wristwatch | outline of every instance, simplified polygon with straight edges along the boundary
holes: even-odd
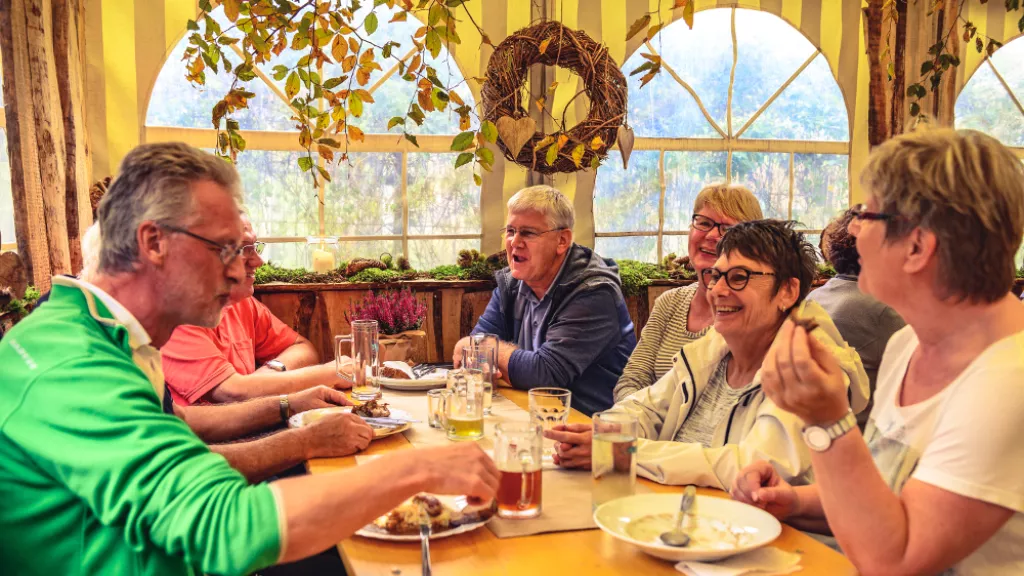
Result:
[[[279,360],[271,360],[265,363],[265,365],[268,368],[275,371],[282,372],[287,370],[286,366]]]
[[[832,424],[827,426],[805,426],[802,431],[803,439],[810,449],[817,452],[823,452],[830,448],[832,442],[856,427],[857,423],[855,416],[851,409],[843,418]]]
[[[280,414],[282,422],[287,423],[289,419],[290,409],[290,404],[287,395],[280,395],[279,402]]]

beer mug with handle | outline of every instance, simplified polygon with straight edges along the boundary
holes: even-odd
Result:
[[[377,399],[381,397],[381,390],[378,378],[379,367],[378,356],[379,351],[378,324],[376,320],[356,320],[351,323],[351,334],[335,336],[336,368],[339,376],[352,382],[352,397],[357,400],[366,401]],[[343,343],[351,343],[352,377],[342,371]]]
[[[522,422],[501,422],[496,427],[494,459],[500,472],[500,483],[497,497],[499,517],[513,519],[534,518],[542,513],[542,427],[538,424]]]

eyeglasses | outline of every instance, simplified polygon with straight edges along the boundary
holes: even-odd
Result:
[[[861,203],[851,208],[850,211],[854,218],[860,220],[867,220],[886,221],[903,218],[900,214],[895,214],[880,212],[869,211],[866,204]]]
[[[699,214],[694,214],[691,219],[692,227],[703,232],[709,232],[717,227],[721,235],[723,235],[733,226],[731,225],[717,222],[709,218]]]
[[[530,229],[519,229],[512,227],[506,227],[499,230],[507,240],[512,240],[518,234],[519,238],[526,242],[530,242],[537,239],[541,235],[557,231],[565,230],[565,228],[557,228],[544,231],[537,231]]]
[[[257,255],[261,255],[265,249],[266,243],[257,241],[255,243],[247,245],[241,247],[241,251],[243,254],[250,255],[254,253]]]
[[[230,265],[237,257],[241,255],[245,247],[237,247],[233,245],[227,245],[219,243],[179,227],[168,225],[161,225],[166,229],[178,233],[186,235],[218,249],[218,255],[223,265],[226,266]]]
[[[754,271],[741,267],[733,267],[723,272],[715,268],[704,269],[701,273],[702,280],[709,291],[724,275],[728,287],[735,291],[740,291],[744,289],[752,276],[775,276],[775,273]]]

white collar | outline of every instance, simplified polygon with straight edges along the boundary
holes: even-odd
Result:
[[[130,311],[102,289],[86,281],[64,276],[57,276],[52,279],[53,284],[76,288],[82,291],[86,298],[90,313],[97,321],[107,325],[122,325],[126,328],[129,335],[129,344],[133,350],[152,344],[152,340],[148,333]],[[113,320],[100,316],[92,296],[99,299],[107,308],[113,316]]]

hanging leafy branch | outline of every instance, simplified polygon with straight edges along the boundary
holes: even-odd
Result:
[[[212,108],[211,121],[217,132],[216,154],[234,161],[247,145],[234,114],[247,108],[254,95],[245,85],[263,73],[263,68],[278,61],[285,48],[304,53],[294,64],[276,63],[269,73],[275,80],[284,82],[284,94],[292,111],[299,142],[305,153],[298,160],[299,168],[312,174],[314,185],[331,177],[322,162],[347,161],[350,142],[364,142],[365,136],[358,123],[368,105],[375,103],[368,85],[374,71],[384,71],[383,62],[396,67],[399,78],[417,87],[404,115],[389,119],[388,131],[401,127],[403,137],[418,148],[416,136],[408,128],[423,125],[427,113],[446,111],[450,105],[458,116],[460,133],[454,139],[450,148],[459,153],[456,168],[473,162],[475,182],[482,182],[474,167],[491,171],[494,158],[484,143],[494,143],[497,133],[492,123],[482,122],[478,130],[471,130],[471,116],[478,116],[454,89],[440,80],[436,69],[426,64],[427,56],[439,58],[443,44],[460,44],[456,11],[463,10],[472,26],[478,31],[484,44],[492,44],[465,6],[470,0],[375,0],[364,9],[362,0],[222,0],[225,18],[232,24],[223,28],[210,14],[213,10],[210,0],[199,0],[200,18],[188,21],[189,43],[183,58],[187,63],[186,78],[194,85],[206,85],[206,69],[229,74],[233,79],[226,95]],[[390,23],[425,15],[425,22],[410,39],[411,49],[402,50],[403,44],[393,40],[380,45],[368,39],[380,25],[377,7],[386,6],[391,12]],[[325,71],[330,64],[339,66],[341,74],[328,76]]]
[[[937,42],[929,47],[928,53],[932,58],[922,63],[919,81],[908,86],[906,90],[907,96],[913,99],[910,106],[910,116],[918,116],[921,112],[920,102],[930,92],[937,93],[944,74],[960,65],[960,58],[950,47],[950,38],[959,23],[963,24],[962,40],[966,43],[974,42],[973,46],[979,54],[985,51],[986,57],[991,57],[995,50],[1002,46],[1002,43],[978,32],[977,28],[972,22],[965,19],[962,14],[967,2],[961,0],[951,21],[948,29]],[[1022,0],[1004,0],[1007,13],[1020,9]],[[944,9],[945,5],[944,0],[931,0],[929,15]],[[1018,30],[1024,33],[1024,14],[1017,23]],[[980,4],[987,4],[988,0],[980,0]]]
[[[656,10],[645,14],[632,23],[626,35],[626,40],[628,41],[646,29],[646,34],[643,41],[646,42],[654,38],[668,23],[661,21],[661,5],[660,0]],[[661,70],[662,62],[660,57],[656,54],[640,53],[646,61],[630,72],[630,77],[645,71],[639,82],[641,88],[656,77]],[[693,28],[695,8],[695,0],[673,0],[673,9],[682,9],[682,16],[689,29]],[[652,15],[658,15],[658,23],[651,27]]]

